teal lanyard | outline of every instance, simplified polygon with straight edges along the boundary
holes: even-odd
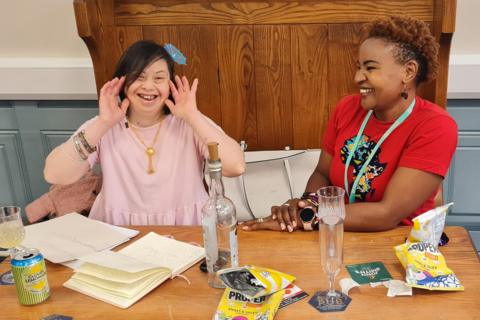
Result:
[[[373,158],[380,146],[395,129],[406,120],[411,113],[415,104],[416,99],[414,99],[406,110],[402,114],[389,128],[382,136],[374,148],[369,154],[368,158],[364,163],[361,169],[358,173],[350,191],[349,196],[349,203],[355,202],[355,192],[359,182],[369,164]],[[349,165],[358,146],[360,139],[362,136],[369,119],[373,112],[371,109],[367,114],[361,126],[355,139],[353,147],[350,151],[345,165],[344,178],[345,189],[348,193],[348,171]]]

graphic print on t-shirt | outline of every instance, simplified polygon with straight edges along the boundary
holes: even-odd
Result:
[[[381,148],[379,148],[367,167],[363,175],[360,179],[355,192],[355,200],[364,202],[368,193],[372,198],[375,191],[372,187],[372,183],[375,178],[383,173],[388,163],[380,163],[379,156],[381,152]],[[349,165],[353,167],[353,181],[355,180],[364,163],[367,159],[370,153],[375,148],[376,143],[370,139],[367,135],[363,135],[359,140],[358,145]],[[340,153],[341,160],[345,164],[350,153],[354,146],[354,143],[356,136],[355,136],[345,141]],[[351,189],[353,182],[349,185]]]

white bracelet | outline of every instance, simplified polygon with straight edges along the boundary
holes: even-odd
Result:
[[[88,157],[85,153],[82,148],[81,142],[78,136],[76,134],[74,137],[73,135],[73,140],[75,148],[77,152],[77,153],[82,160],[87,160],[88,158]]]

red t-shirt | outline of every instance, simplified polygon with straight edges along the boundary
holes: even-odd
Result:
[[[366,169],[356,188],[355,197],[355,202],[376,202],[380,201],[389,182],[397,167],[405,167],[417,169],[436,174],[445,177],[457,144],[457,126],[454,120],[447,112],[431,102],[416,97],[416,103],[410,116],[399,126],[394,130],[382,144]],[[344,176],[345,164],[357,134],[368,111],[363,109],[360,104],[360,94],[344,97],[338,104],[329,122],[323,140],[323,151],[328,153],[333,157],[329,173],[329,178],[332,185],[344,188]],[[383,134],[391,125],[395,121],[385,122],[376,119],[372,114],[366,126],[355,153],[350,163],[348,171],[349,193],[358,172],[371,151]],[[433,208],[436,191],[429,198],[429,199],[410,215],[408,219],[404,219],[403,224],[411,224],[411,219],[420,214]]]

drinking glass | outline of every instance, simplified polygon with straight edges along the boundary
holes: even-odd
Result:
[[[0,208],[0,247],[8,249],[12,260],[16,251],[15,247],[19,245],[23,240],[25,236],[25,232],[21,216],[21,208],[14,206],[5,206]]]
[[[345,191],[339,187],[330,186],[321,188],[317,191],[318,199],[318,207],[317,216],[319,220],[319,236],[320,244],[321,262],[323,269],[328,274],[329,286],[328,291],[319,292],[320,301],[327,305],[338,305],[342,303],[341,299],[345,296],[339,292],[335,291],[335,279],[339,272],[343,262],[343,237],[344,229],[345,207],[344,199]]]

